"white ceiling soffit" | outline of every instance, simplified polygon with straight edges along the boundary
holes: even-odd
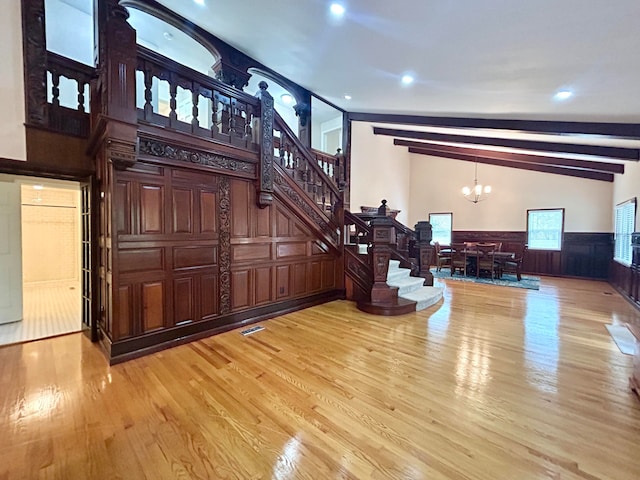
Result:
[[[607,122],[640,122],[640,35],[637,25],[640,18],[640,0],[585,2],[581,0],[540,0],[533,2],[498,0],[445,2],[429,0],[345,0],[346,15],[339,21],[329,15],[329,2],[321,0],[279,0],[275,2],[252,2],[208,0],[203,7],[190,0],[158,0],[163,4],[288,78],[348,111],[467,117]],[[559,89],[571,89],[575,95],[562,102],[554,101],[553,96]],[[406,71],[415,75],[415,83],[402,87],[399,79]],[[351,101],[344,100],[345,93],[353,96]]]

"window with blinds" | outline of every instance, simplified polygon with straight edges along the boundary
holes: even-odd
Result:
[[[615,206],[615,226],[614,235],[615,241],[614,256],[614,260],[626,265],[630,265],[632,260],[631,237],[635,227],[636,205],[636,200],[635,198],[619,204]]]

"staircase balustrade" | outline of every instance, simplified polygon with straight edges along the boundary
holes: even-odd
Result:
[[[421,269],[419,252],[417,250],[417,245],[418,237],[415,231],[404,225],[392,217],[388,217],[395,232],[395,240],[390,247],[392,251],[392,259],[401,261],[400,266],[404,268],[410,268],[413,276],[420,276]],[[365,213],[357,213],[352,215],[354,215],[366,223],[381,216],[377,214]]]
[[[274,137],[278,139],[275,143],[276,154],[279,163],[305,192],[330,218],[334,218],[336,205],[341,204],[342,195],[334,180],[326,174],[316,158],[308,148],[304,146],[282,118],[274,110]]]
[[[429,222],[419,222],[416,227],[417,231],[412,230],[393,218],[383,214],[355,213],[344,211],[345,263],[345,274],[352,283],[353,287],[351,291],[347,290],[347,297],[352,300],[361,301],[364,294],[362,290],[369,289],[366,293],[373,304],[394,303],[393,291],[385,284],[390,259],[399,260],[402,268],[410,268],[412,276],[425,278],[425,285],[433,285],[433,277],[429,271],[431,260],[432,248],[429,243],[431,239]],[[363,263],[368,268],[362,268]]]

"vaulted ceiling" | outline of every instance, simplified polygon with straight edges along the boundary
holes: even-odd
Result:
[[[404,125],[397,128],[377,129],[375,133],[394,136],[396,145],[415,153],[608,181],[624,171],[624,163],[640,159],[640,31],[636,26],[640,15],[640,3],[636,0],[585,2],[581,0],[541,0],[534,2],[499,0],[445,2],[430,0],[336,0],[345,7],[345,14],[338,18],[330,13],[330,0],[280,0],[273,2],[247,2],[215,0],[157,0],[164,5],[266,65],[352,114],[351,119]],[[571,97],[560,100],[555,95],[558,91],[571,91]],[[400,79],[409,73],[415,81],[405,86]]]

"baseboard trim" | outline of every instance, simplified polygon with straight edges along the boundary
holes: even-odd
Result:
[[[345,298],[345,290],[333,290],[328,292],[284,302],[275,303],[209,320],[176,327],[138,337],[110,343],[108,359],[111,366],[120,363],[164,350],[170,348],[258,322],[327,302]]]

